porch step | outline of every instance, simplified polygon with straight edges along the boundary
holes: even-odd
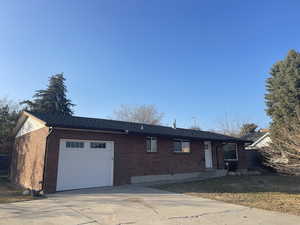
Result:
[[[165,175],[151,176],[135,177],[131,179],[131,183],[137,185],[147,186],[165,184],[178,183],[195,181],[209,179],[219,177],[226,176],[227,172],[226,170],[208,170],[210,171],[196,172],[198,173],[183,174]]]
[[[204,178],[212,178],[226,176],[227,174],[227,170],[219,169],[206,169],[206,171],[204,172],[199,173],[199,177]]]

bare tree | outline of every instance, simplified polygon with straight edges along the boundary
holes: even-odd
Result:
[[[243,125],[247,123],[246,121],[242,121],[238,119],[235,119],[231,118],[226,114],[223,119],[218,121],[217,129],[215,130],[214,131],[219,133],[235,137],[240,137],[241,129]]]
[[[201,129],[199,124],[199,120],[195,117],[192,117],[193,123],[189,128],[189,129],[196,130],[200,131]]]
[[[3,107],[8,106],[9,108],[9,110],[10,112],[15,111],[19,111],[20,109],[20,104],[19,104],[12,100],[7,98],[8,97],[4,97],[0,98],[0,107]]]
[[[198,126],[195,126],[193,125],[189,127],[190,128],[188,129],[195,130],[198,131],[196,130],[200,131],[202,129]]]
[[[240,130],[240,136],[242,136],[246,135],[250,133],[255,133],[257,128],[259,127],[254,123],[246,123],[244,124],[243,124]]]
[[[155,106],[156,105],[145,105],[135,106],[125,105],[121,105],[119,109],[115,110],[113,114],[113,118],[119,120],[133,122],[137,122],[149,124],[153,124],[157,125],[162,123],[163,113],[158,112],[158,111]]]
[[[293,175],[300,175],[300,115],[298,111],[296,119],[290,125],[286,125],[276,132],[279,132],[275,134],[281,136],[281,139],[277,139],[277,141],[281,146],[280,151],[273,142],[269,147],[266,147],[260,150],[265,158],[265,164],[275,169],[279,172],[288,174]],[[271,139],[273,134],[271,131]]]

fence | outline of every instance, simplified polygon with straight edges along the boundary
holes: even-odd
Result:
[[[246,166],[250,169],[255,169],[262,168],[263,166],[263,158],[262,154],[257,150],[254,149],[250,150],[246,150],[245,153],[246,151],[247,163],[248,165]]]
[[[0,155],[0,171],[3,172],[7,172],[9,168],[9,156],[7,155]]]

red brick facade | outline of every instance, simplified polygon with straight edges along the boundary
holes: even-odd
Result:
[[[20,137],[16,138],[13,152],[12,153],[12,157],[10,174],[10,178],[12,182],[20,186],[27,188],[38,190],[42,189],[43,174],[44,162],[44,156],[46,144],[46,138],[48,134],[48,126],[40,129],[26,134]]]
[[[19,183],[25,186],[29,183],[25,181],[29,179],[29,171],[32,171],[33,164],[38,165],[34,170],[36,174],[34,180],[35,184],[31,185],[33,189],[40,187],[38,183],[41,179],[43,174],[43,167],[44,153],[46,149],[46,168],[44,178],[44,189],[48,192],[56,192],[56,186],[57,172],[59,152],[59,145],[60,139],[70,139],[93,140],[114,141],[114,185],[129,184],[132,176],[184,173],[205,171],[205,162],[204,145],[203,141],[191,141],[190,147],[192,153],[173,153],[173,138],[157,137],[158,152],[154,153],[150,153],[146,152],[146,137],[142,136],[126,134],[116,134],[82,131],[58,130],[53,130],[48,138],[48,143],[46,148],[46,139],[48,131],[41,129],[42,130],[32,132],[30,135],[26,135],[21,138],[17,139],[15,160],[19,158],[19,152],[28,152],[32,147],[33,151],[26,158],[28,167],[24,173],[18,166],[18,161],[14,162],[12,168],[12,176],[15,183]],[[223,153],[220,142],[212,142],[213,156],[213,168],[224,169]],[[243,151],[239,151],[239,158],[241,159],[240,168],[243,168]],[[22,174],[26,174],[23,181],[21,178]],[[22,140],[26,138],[31,137],[25,142]]]

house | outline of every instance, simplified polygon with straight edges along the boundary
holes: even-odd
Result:
[[[245,149],[250,150],[255,150],[260,149],[264,147],[268,147],[269,146],[271,142],[270,133],[268,129],[261,129],[257,131],[259,132],[252,132],[247,134],[240,138],[250,141],[248,145],[246,145]]]
[[[249,169],[259,169],[264,168],[263,163],[264,158],[260,150],[261,149],[269,146],[271,142],[270,133],[268,129],[261,129],[256,132],[252,132],[245,135],[241,137],[243,140],[248,140],[248,143],[245,143],[245,150],[246,155],[247,167]]]
[[[244,140],[215,133],[195,130],[111,120],[49,114],[23,112],[18,121],[15,131],[15,147],[13,152],[10,177],[13,183],[28,188],[36,190],[43,190],[48,193],[66,190],[93,187],[118,185],[134,183],[195,177],[208,171],[222,171],[224,167],[224,150],[228,158],[238,162],[238,169],[246,169],[244,153]]]

